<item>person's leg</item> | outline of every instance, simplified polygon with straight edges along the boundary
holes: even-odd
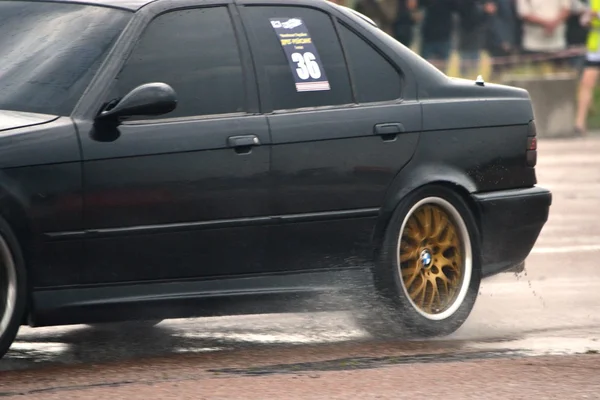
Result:
[[[461,50],[460,53],[460,72],[463,77],[470,77],[477,73],[479,69],[480,51],[478,50]]]
[[[580,81],[578,97],[577,110],[575,125],[575,129],[581,134],[585,134],[587,127],[587,121],[588,113],[592,100],[595,87],[598,77],[600,74],[600,63],[592,64],[588,62],[584,70]]]
[[[496,46],[490,46],[486,49],[491,59],[491,75],[490,80],[499,80],[505,70],[507,70],[509,65],[508,58],[510,54],[500,47]]]
[[[539,60],[543,58],[543,54],[539,52],[525,49],[524,48],[521,52],[520,56],[521,64],[527,66],[531,67],[532,66],[537,66],[543,63],[545,61],[541,61]]]
[[[441,70],[444,70],[446,64],[444,58],[443,43],[437,42],[427,42],[422,44],[422,57],[434,65]]]
[[[554,52],[556,53],[551,53],[552,59],[551,64],[554,70],[560,72],[564,71],[568,69],[571,61],[571,57],[564,57],[559,55],[558,52]]]
[[[434,58],[435,52],[435,51],[434,47],[432,43],[428,41],[422,41],[421,44],[421,52],[420,52],[422,57],[427,60],[430,61]]]
[[[583,71],[585,68],[586,61],[586,57],[581,55],[580,55],[578,56],[577,56],[575,64],[576,64],[576,70],[578,78],[581,78],[583,73]]]
[[[450,55],[452,48],[452,44],[450,40],[439,42],[437,44],[437,50],[440,61],[440,69],[447,71]]]
[[[407,47],[411,47],[413,40],[413,33],[412,26],[408,24],[402,23],[395,23],[395,38],[401,43]]]
[[[570,68],[576,72],[579,77],[581,77],[585,62],[585,57],[581,55],[575,55],[568,58],[568,64]]]

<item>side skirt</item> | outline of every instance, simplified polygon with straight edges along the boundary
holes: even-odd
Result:
[[[34,291],[32,295],[33,304],[28,323],[32,327],[59,325],[112,322],[140,319],[159,319],[288,312],[304,312],[348,309],[352,302],[342,301],[362,289],[371,290],[373,283],[372,274],[369,268],[347,269],[268,275],[189,281],[151,282],[138,282],[129,284],[93,287],[57,288]]]

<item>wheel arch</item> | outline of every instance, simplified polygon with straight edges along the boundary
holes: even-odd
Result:
[[[389,187],[382,205],[377,222],[374,229],[372,240],[375,257],[379,253],[386,230],[396,209],[403,199],[411,193],[424,187],[437,185],[445,187],[453,191],[463,199],[473,214],[478,230],[480,229],[480,212],[477,204],[471,194],[477,192],[477,187],[474,181],[465,173],[457,169],[447,165],[429,165],[414,169],[406,168],[398,174]]]
[[[32,207],[29,207],[29,199],[19,185],[0,171],[0,215],[9,225],[18,240],[23,252],[26,253],[25,249],[30,244],[33,230],[30,217],[26,211]]]
[[[27,212],[30,201],[18,183],[8,177],[4,172],[0,170],[0,216],[8,225],[15,237],[22,253],[26,275],[30,279],[26,279],[27,291],[31,294],[30,263],[30,252],[28,250],[32,244],[33,230],[30,216]],[[25,307],[26,309],[24,316],[26,320],[29,308],[31,304],[31,299],[28,293]]]

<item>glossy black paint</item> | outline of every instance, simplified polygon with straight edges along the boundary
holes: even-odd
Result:
[[[225,118],[156,123],[125,123],[119,127],[120,137],[113,142],[83,141],[85,185],[84,203],[86,208],[85,221],[87,236],[91,239],[86,243],[87,258],[83,283],[115,282],[136,280],[197,277],[238,273],[261,272],[267,240],[266,228],[260,226],[236,227],[214,226],[218,221],[268,216],[270,203],[270,138],[266,118],[262,116],[234,116]],[[228,146],[227,138],[249,133],[256,135],[262,144],[243,154]],[[192,230],[166,229],[147,234],[148,228],[163,225],[196,223],[203,221],[215,222]],[[118,234],[120,228],[147,227],[127,235]]]
[[[80,150],[75,127],[69,118],[61,117],[50,123],[32,126],[0,132],[0,191],[2,202],[2,217],[6,219],[14,229],[23,247],[30,271],[30,286],[37,287],[50,285],[75,284],[79,279],[83,257],[82,242],[71,242],[58,245],[45,241],[44,232],[61,231],[75,231],[83,229],[82,178],[80,159]]]
[[[291,312],[302,310],[324,311],[348,308],[351,304],[340,303],[338,294],[355,294],[361,290],[368,290],[372,282],[372,276],[368,269],[353,268],[284,275],[273,274],[248,277],[236,277],[224,279],[147,283],[132,285],[101,287],[83,287],[53,291],[38,291],[34,293],[35,302],[38,306],[35,318],[29,321],[32,326],[120,321],[137,318],[141,319],[168,318],[177,315],[181,317],[208,316],[218,316],[222,315]],[[332,294],[329,298],[323,294]]]
[[[273,212],[278,215],[362,209],[379,207],[393,178],[411,158],[417,145],[421,124],[420,107],[417,103],[407,102],[402,104],[373,107],[362,107],[311,112],[285,113],[269,116],[269,123],[273,138],[271,172],[274,187],[272,197]],[[298,227],[285,225],[274,227],[270,247],[275,254],[272,260],[282,270],[306,269],[307,264],[312,266],[345,265],[349,259],[364,263],[369,254],[364,245],[374,226],[375,216],[368,220],[359,218],[333,222],[327,219]],[[403,121],[406,133],[381,136],[375,133],[374,125],[390,121]],[[329,246],[320,245],[325,237]],[[324,263],[323,254],[328,257]],[[291,253],[299,256],[290,257]]]
[[[146,5],[150,3],[155,0],[48,0],[63,3],[69,3],[82,4],[93,5],[103,7],[108,7],[115,8],[132,11],[135,11]]]
[[[526,189],[518,189],[474,195],[480,214],[480,223],[482,238],[483,269],[482,274],[486,277],[499,273],[519,264],[527,257],[547,219],[552,200],[552,196],[550,192],[542,188],[534,187]]]
[[[0,110],[0,131],[8,130],[16,128],[20,128],[42,124],[56,120],[57,116],[34,113]]]
[[[103,121],[108,120],[117,121],[121,121],[133,116],[156,116],[166,114],[174,110],[177,105],[177,96],[173,88],[166,84],[159,82],[145,84],[135,88],[121,99],[114,107],[108,108],[100,113],[95,121]]]
[[[265,85],[260,58],[252,56],[256,43],[246,37],[248,22],[243,7],[251,5],[281,5],[280,0],[201,1],[190,0],[126,1],[96,0],[84,3],[136,10],[69,117],[0,112],[0,212],[15,230],[25,250],[33,294],[29,310],[29,324],[44,325],[134,318],[140,316],[171,317],[243,312],[239,305],[250,304],[250,312],[266,312],[265,303],[281,295],[287,308],[296,298],[370,285],[370,269],[389,218],[399,201],[414,188],[435,182],[451,186],[465,197],[479,221],[484,250],[484,275],[489,276],[517,265],[527,256],[547,218],[551,194],[536,187],[535,169],[528,165],[527,137],[533,114],[527,91],[493,84],[476,85],[474,81],[450,79],[408,49],[359,18],[326,1],[288,0],[284,4],[323,10],[367,39],[402,72],[402,98],[386,102],[276,111]],[[112,84],[147,24],[158,14],[173,9],[209,5],[226,5],[233,20],[244,70],[246,112],[225,115],[101,123],[96,117],[106,108]],[[520,221],[513,226],[502,224],[508,220]]]

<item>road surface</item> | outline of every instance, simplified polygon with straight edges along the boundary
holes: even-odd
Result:
[[[472,315],[459,331],[443,340],[372,342],[347,313],[300,314],[176,320],[166,321],[147,331],[101,330],[80,326],[31,329],[23,328],[7,356],[0,363],[0,397],[27,396],[36,399],[90,398],[97,399],[110,398],[279,399],[394,398],[436,396],[443,399],[494,398],[518,399],[531,397],[569,399],[600,397],[600,302],[600,135],[584,139],[539,140],[538,184],[552,190],[554,197],[550,218],[526,264],[526,272],[520,275],[503,274],[484,281]]]

